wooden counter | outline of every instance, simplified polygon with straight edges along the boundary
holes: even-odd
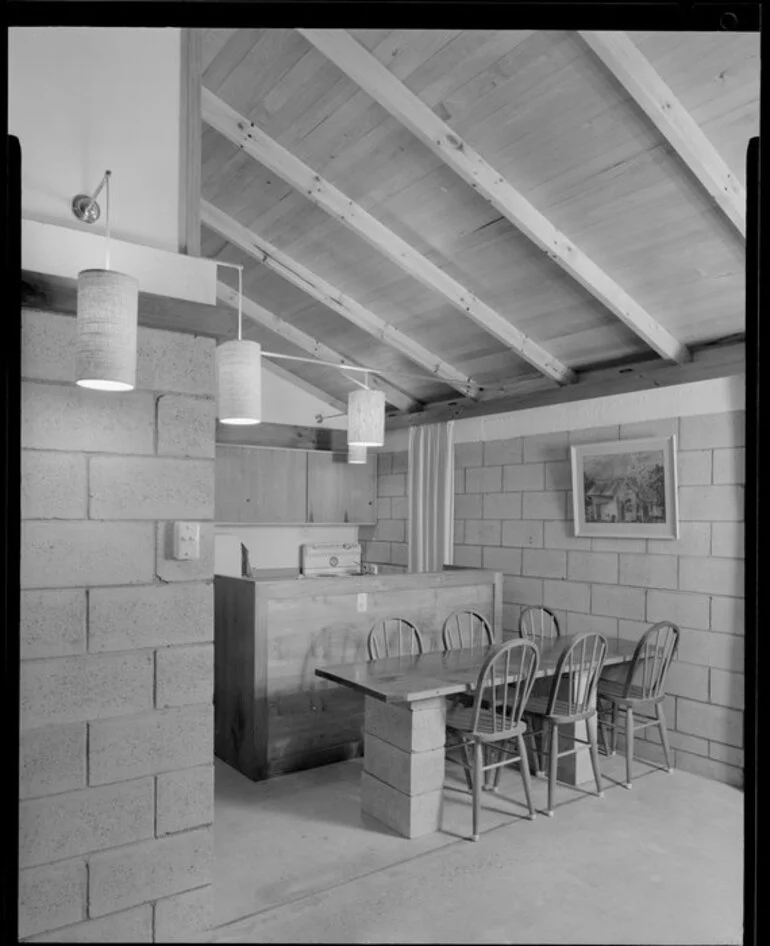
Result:
[[[363,695],[315,676],[316,667],[368,660],[367,637],[372,624],[385,617],[399,616],[411,619],[421,630],[427,650],[442,650],[441,633],[446,616],[461,607],[477,610],[490,620],[497,641],[502,641],[502,574],[478,569],[455,569],[436,573],[283,580],[262,580],[215,576],[215,754],[253,780],[350,758],[362,753]]]

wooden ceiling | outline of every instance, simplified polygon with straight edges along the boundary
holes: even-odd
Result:
[[[507,409],[518,394],[577,386],[597,369],[640,362],[687,365],[702,346],[744,334],[745,156],[749,138],[759,133],[759,34],[750,33],[595,33],[482,30],[300,30],[279,28],[202,30],[201,254],[244,266],[244,333],[270,351],[378,369],[391,413],[417,420],[446,401],[459,406],[494,400]],[[356,386],[341,370],[282,360],[279,365],[338,403]],[[235,303],[233,270],[220,269],[222,303]]]

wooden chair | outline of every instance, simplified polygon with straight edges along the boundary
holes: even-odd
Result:
[[[546,750],[549,762],[547,815],[552,816],[557,772],[558,759],[576,753],[580,746],[574,745],[569,749],[559,751],[559,727],[587,721],[588,741],[573,735],[567,736],[575,743],[589,744],[591,760],[599,798],[603,796],[603,792],[599,767],[596,728],[596,694],[607,651],[607,640],[603,635],[596,633],[587,633],[577,637],[561,655],[557,664],[549,696],[532,696],[526,708],[528,716],[539,720],[544,742],[546,729],[550,730],[550,745]]]
[[[375,624],[371,629],[368,636],[368,652],[371,660],[387,657],[402,656],[413,654],[422,654],[424,650],[422,637],[417,627],[408,619],[397,617],[383,619]]]
[[[558,620],[553,612],[545,607],[528,607],[521,612],[519,619],[519,633],[520,637],[531,640],[541,645],[545,642],[552,641],[560,636],[560,630]]]
[[[448,616],[443,625],[442,634],[443,645],[445,650],[476,647],[492,645],[494,641],[491,626],[484,616],[475,611],[459,609]]]
[[[532,801],[528,757],[523,735],[527,729],[522,717],[539,665],[539,650],[533,642],[514,638],[497,647],[485,660],[478,675],[473,706],[450,709],[447,715],[447,760],[462,765],[473,797],[473,825],[472,840],[478,841],[482,783],[487,771],[494,771],[497,777],[501,767],[519,761],[530,819],[534,819],[535,811]],[[450,753],[458,749],[462,751],[464,759],[453,759]],[[492,750],[496,751],[500,761],[491,762]],[[515,682],[506,682],[513,673]],[[516,752],[511,747],[512,741],[516,741]]]
[[[612,749],[610,755],[615,753],[618,724],[618,710],[623,709],[626,714],[625,722],[626,788],[631,789],[631,772],[634,744],[634,732],[654,725],[658,725],[666,763],[666,771],[671,772],[670,749],[663,707],[667,676],[671,662],[678,649],[680,634],[678,626],[670,622],[663,621],[653,625],[643,634],[638,643],[624,680],[600,679],[597,690],[600,730],[605,750],[607,754],[606,728],[612,729]],[[640,709],[650,705],[654,706],[655,717],[641,713]],[[603,708],[611,711],[611,723],[602,713]],[[639,723],[635,722],[635,717],[645,721]]]

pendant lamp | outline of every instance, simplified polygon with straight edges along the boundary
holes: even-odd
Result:
[[[348,444],[367,447],[375,447],[384,445],[385,421],[385,396],[383,391],[362,388],[348,394]]]
[[[242,267],[238,266],[239,280],[238,311],[238,338],[223,343],[215,349],[215,360],[217,407],[217,417],[222,424],[239,425],[255,425],[261,422],[261,345],[254,341],[242,339]]]
[[[110,218],[109,181],[112,172],[108,170],[94,195],[77,195],[73,201],[73,211],[79,219],[91,223],[99,218],[99,207],[95,200],[102,188],[106,186],[105,268],[84,270],[77,275],[77,320],[76,383],[83,387],[107,391],[125,391],[133,389],[136,383],[137,333],[138,315],[138,281],[133,277],[110,269],[109,260]]]
[[[365,464],[367,461],[367,447],[359,444],[350,444],[349,442],[347,461],[350,464]]]

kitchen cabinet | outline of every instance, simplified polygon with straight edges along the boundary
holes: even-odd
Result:
[[[218,445],[216,449],[215,486],[215,518],[217,522],[240,523],[302,523],[306,522],[307,488],[307,454],[303,451],[288,449],[264,449],[248,447]]]
[[[308,453],[307,506],[308,522],[319,523],[338,523],[375,524],[376,457],[369,456],[366,464],[348,464],[345,455],[319,452]]]

